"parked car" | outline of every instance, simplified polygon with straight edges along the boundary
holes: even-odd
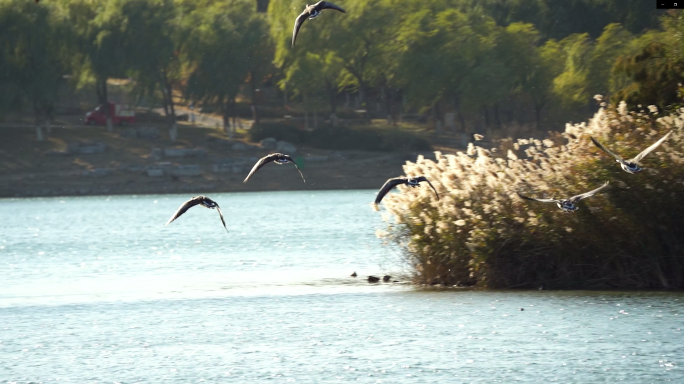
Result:
[[[115,104],[110,102],[108,103],[110,115],[112,120],[112,123],[116,125],[126,125],[135,123],[135,111],[131,106],[124,104]],[[106,115],[104,105],[100,105],[94,110],[86,113],[85,118],[86,124],[93,125],[106,125]]]

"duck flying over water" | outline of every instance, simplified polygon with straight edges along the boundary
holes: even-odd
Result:
[[[639,166],[639,162],[647,155],[654,150],[664,142],[670,135],[673,131],[669,131],[669,132],[656,142],[633,158],[628,160],[623,159],[622,157],[613,152],[609,150],[596,140],[592,137],[590,137],[592,142],[599,148],[616,159],[616,162],[618,162],[623,170],[631,174],[637,173],[643,169],[643,168]]]
[[[385,195],[392,189],[398,185],[404,184],[410,187],[419,187],[421,182],[427,182],[434,191],[438,200],[439,200],[439,195],[434,187],[430,182],[425,176],[421,176],[417,177],[400,177],[388,179],[379,191],[377,195],[376,199],[374,203],[375,205],[379,204]]]
[[[260,159],[254,166],[243,182],[247,182],[253,174],[265,165],[271,162],[280,165],[284,164],[291,163],[296,167],[305,183],[305,180],[303,175],[295,162],[291,157],[291,156],[279,153],[274,153],[266,156]]]
[[[201,196],[196,196],[185,202],[180,207],[169,220],[166,224],[168,226],[172,222],[182,215],[188,210],[196,205],[200,205],[206,208],[213,209],[217,209],[224,227],[227,230],[226,224],[223,217],[222,212],[219,206],[216,202],[205,196],[199,195]]]
[[[579,208],[575,205],[579,201],[595,195],[603,189],[608,186],[609,182],[607,180],[602,186],[591,191],[581,194],[565,199],[539,199],[528,197],[518,193],[519,196],[524,199],[546,203],[556,203],[559,208],[564,212],[569,213],[576,211]]]
[[[294,48],[296,38],[303,23],[308,19],[313,19],[319,16],[321,12],[325,9],[330,9],[345,13],[347,12],[340,7],[332,3],[324,1],[320,1],[315,4],[311,5],[307,5],[303,12],[296,18],[293,31],[292,44]]]

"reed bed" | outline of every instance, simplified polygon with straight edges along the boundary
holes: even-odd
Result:
[[[564,132],[550,133],[545,140],[529,139],[503,140],[498,148],[487,149],[470,144],[466,154],[444,155],[436,151],[436,161],[419,157],[415,163],[407,162],[403,169],[407,176],[427,175],[442,196],[438,201],[429,188],[399,187],[400,193],[389,194],[383,201],[387,211],[388,231],[379,234],[403,246],[416,283],[502,288],[662,288],[673,289],[684,288],[684,149],[684,108],[662,115],[654,105],[639,111],[628,111],[624,102],[616,106],[602,104],[601,108],[588,123],[567,125]],[[630,158],[655,142],[670,130],[674,131],[667,141],[642,161],[643,171],[634,175],[624,172],[614,160],[591,143],[592,136],[623,157]],[[516,191],[530,196],[564,198],[594,189],[609,180],[611,186],[600,194],[579,203],[579,210],[574,213],[564,213],[553,204],[521,200]]]

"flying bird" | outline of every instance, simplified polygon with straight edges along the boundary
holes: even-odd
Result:
[[[643,169],[643,168],[639,166],[639,162],[647,155],[654,150],[664,142],[670,135],[673,131],[669,131],[669,132],[656,142],[633,158],[628,160],[623,159],[622,157],[609,150],[596,140],[592,137],[590,137],[592,142],[599,148],[616,159],[616,162],[618,162],[623,170],[631,174],[637,173]]]
[[[404,184],[410,187],[419,187],[421,182],[427,182],[434,191],[439,201],[439,195],[434,187],[430,182],[425,176],[421,176],[417,177],[405,177],[389,178],[379,191],[377,195],[376,199],[374,203],[375,205],[379,204],[385,195],[392,189],[398,185]]]
[[[212,209],[216,208],[219,214],[224,227],[227,232],[227,229],[222,212],[219,206],[216,202],[205,196],[201,195],[200,196],[196,196],[185,202],[180,207],[169,220],[166,224],[168,226],[172,222],[182,215],[188,210],[194,206],[199,205]]]
[[[575,203],[595,195],[603,189],[608,186],[609,182],[607,180],[602,186],[591,191],[581,194],[565,199],[538,199],[529,197],[518,193],[519,196],[524,199],[546,203],[556,203],[559,208],[564,212],[568,213],[576,211],[578,208]]]
[[[279,165],[290,163],[294,164],[301,176],[304,182],[306,182],[303,175],[295,162],[291,156],[279,153],[274,153],[266,156],[260,159],[254,166],[243,182],[247,182],[253,174],[265,165],[271,162],[273,162]]]
[[[324,1],[320,1],[315,4],[311,5],[307,4],[303,12],[296,18],[293,31],[292,46],[294,47],[296,38],[303,23],[308,19],[313,19],[319,16],[321,12],[325,9],[330,9],[345,13],[347,12],[340,7],[332,3]]]

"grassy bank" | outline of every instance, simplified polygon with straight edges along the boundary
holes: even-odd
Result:
[[[552,288],[684,288],[684,223],[681,219],[684,209],[684,137],[681,131],[684,121],[684,109],[665,116],[654,110],[630,112],[622,105],[603,107],[588,123],[566,126],[565,132],[553,135],[542,141],[529,139],[503,141],[499,148],[489,150],[472,145],[467,152],[444,156],[438,153],[436,161],[419,158],[403,167],[407,176],[426,175],[442,194],[438,202],[426,187],[412,191],[400,186],[400,193],[385,197],[384,203],[392,217],[386,236],[404,246],[417,283],[465,285],[494,288],[535,288],[542,285]],[[589,137],[593,136],[626,158],[636,155],[671,129],[675,130],[669,140],[643,160],[644,171],[633,175],[622,171],[616,162],[592,144]],[[555,205],[532,202],[518,198],[516,191],[535,197],[567,197],[593,189],[608,180],[612,183],[606,192],[581,202],[579,211],[572,214],[562,213]]]

